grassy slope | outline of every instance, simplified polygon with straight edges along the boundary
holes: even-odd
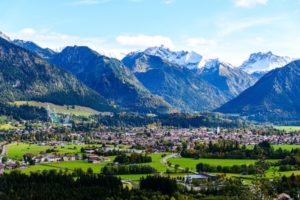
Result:
[[[75,106],[75,107],[73,110],[71,105],[69,108],[65,105],[63,106],[50,103],[39,102],[35,101],[15,101],[14,103],[17,105],[22,105],[27,104],[33,106],[42,107],[47,109],[49,104],[49,106],[51,110],[55,110],[55,112],[63,114],[69,114],[79,116],[89,116],[95,114],[99,114],[99,112],[93,109],[87,107],[79,106]]]
[[[300,131],[300,126],[274,126],[275,129],[281,130],[287,132],[289,132]]]
[[[0,130],[12,130],[16,128],[16,127],[13,126],[9,124],[0,124]]]

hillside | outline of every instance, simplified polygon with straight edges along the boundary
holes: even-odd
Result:
[[[272,121],[295,120],[300,120],[300,59],[289,64],[284,67],[273,70],[265,75],[254,85],[242,93],[237,97],[219,108],[215,111],[226,113],[237,113],[242,115],[251,116],[255,118],[255,119]]]
[[[216,87],[224,93],[225,93],[229,100],[235,97],[246,89],[253,85],[255,82],[257,80],[250,75],[243,71],[238,68],[234,67],[227,63],[223,62],[222,62],[218,59],[212,59],[207,61],[206,61],[205,65],[201,68],[199,69],[199,73],[202,78],[208,82]]]
[[[147,113],[168,113],[173,111],[172,107],[161,98],[149,92],[128,70],[119,60],[103,56],[87,47],[81,47],[75,46],[73,47],[67,47],[61,52],[55,56],[52,60],[53,63],[61,67],[75,75],[81,81],[104,97],[116,103],[126,110]]]
[[[153,56],[140,52],[136,52],[127,55],[122,61],[135,75],[144,86],[153,93],[162,97],[169,103],[176,108],[184,112],[189,112],[210,110],[216,108],[228,100],[228,99],[224,93],[217,88],[201,78],[198,74],[188,68],[171,63],[157,56]]]
[[[79,106],[75,105],[71,106],[65,105],[58,105],[51,103],[44,102],[30,101],[17,101],[12,103],[18,106],[23,105],[27,105],[37,107],[43,107],[41,108],[49,109],[57,113],[63,114],[67,114],[79,116],[87,116],[99,114],[101,113],[97,111],[88,107]]]
[[[12,43],[16,45],[24,48],[30,51],[35,53],[42,58],[48,60],[52,58],[56,53],[56,52],[48,48],[43,48],[39,46],[33,42],[29,41],[17,40],[13,40]]]
[[[102,111],[113,110],[113,107],[105,99],[76,79],[74,76],[59,68],[46,62],[38,56],[1,38],[0,39],[0,85],[1,89],[0,94],[0,98],[2,102],[11,102],[19,100],[32,100],[44,102],[50,102],[62,105],[66,104],[71,105],[78,105],[87,106]]]

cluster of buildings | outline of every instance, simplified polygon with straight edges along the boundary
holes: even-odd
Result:
[[[249,130],[241,129],[235,129],[229,130],[217,128],[183,128],[179,129],[171,128],[155,128],[141,127],[139,128],[129,128],[121,130],[107,131],[94,131],[89,133],[83,132],[68,133],[73,138],[77,138],[72,141],[73,144],[84,144],[87,135],[93,140],[89,141],[94,144],[98,144],[98,149],[101,145],[99,144],[104,144],[101,148],[101,152],[116,151],[122,151],[126,153],[137,153],[176,152],[180,151],[183,143],[187,144],[187,148],[193,148],[196,143],[208,143],[211,141],[215,141],[221,138],[236,141],[240,144],[249,145],[254,145],[266,140],[273,144],[300,144],[300,134],[284,133],[286,134],[257,134]],[[34,163],[54,162],[80,160],[85,160],[90,163],[99,163],[107,160],[105,157],[97,155],[97,149],[93,148],[85,148],[83,153],[87,156],[83,159],[81,154],[75,155],[67,155],[43,154],[33,157]],[[68,143],[64,141],[56,141],[52,141],[44,142],[40,142],[39,145],[62,146]],[[8,168],[10,169],[15,167],[15,163],[12,162],[8,164],[0,166],[0,173],[2,168]],[[49,128],[43,131],[51,131],[51,128]],[[122,145],[127,148],[118,148]],[[22,130],[25,135],[24,131],[29,131],[27,130]],[[33,131],[40,131],[38,130],[30,130]]]
[[[46,154],[42,154],[44,155],[39,155],[32,158],[35,163],[40,163],[55,162],[70,161],[81,160],[82,158],[82,157],[78,155],[74,156],[76,155],[56,155]]]
[[[163,152],[167,151],[176,152],[182,146],[182,142],[186,142],[189,148],[193,148],[195,143],[208,143],[211,141],[215,141],[221,138],[224,139],[236,141],[240,144],[249,145],[254,145],[266,140],[273,144],[300,144],[300,135],[298,134],[287,133],[283,134],[257,134],[249,130],[240,129],[232,130],[228,130],[217,128],[205,128],[183,129],[158,128],[154,129],[140,128],[132,128],[131,130],[116,132],[96,132],[92,133],[96,141],[107,144],[121,144],[144,149],[150,152]]]

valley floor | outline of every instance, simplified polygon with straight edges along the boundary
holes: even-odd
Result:
[[[153,162],[144,164],[155,168],[160,175],[175,177],[183,177],[189,174],[197,174],[196,169],[196,165],[200,163],[208,164],[214,166],[222,166],[245,165],[254,164],[258,160],[248,159],[214,159],[202,158],[198,159],[188,158],[183,158],[179,155],[175,153],[167,153],[154,153],[150,154]],[[108,156],[105,160],[99,163],[90,163],[85,160],[51,162],[37,163],[34,165],[25,166],[18,168],[22,173],[29,174],[32,172],[36,172],[46,170],[60,170],[72,172],[77,169],[81,169],[86,171],[90,168],[95,173],[101,173],[102,168],[106,165],[113,162],[115,156]],[[7,151],[3,152],[2,156],[6,155],[8,159],[20,161],[23,159],[23,155],[27,154],[38,155],[45,152],[48,148],[53,148],[53,146],[36,144],[20,143],[13,143],[3,146]],[[94,144],[86,145],[88,144],[67,144],[62,146],[57,146],[55,149],[57,150],[56,154],[68,154],[70,155],[81,154],[81,148],[96,145]],[[300,175],[300,171],[294,171],[278,172],[278,168],[272,167],[267,171],[265,175],[267,178],[271,178],[283,176],[290,176],[291,174]],[[137,181],[142,177],[146,177],[148,174],[128,174],[126,175],[119,175],[123,181]],[[222,175],[229,177],[238,177],[247,180],[251,180],[255,176],[229,173],[225,174],[221,173],[213,173],[211,174]],[[290,150],[293,148],[300,148],[300,145],[274,145],[274,148],[279,148]],[[275,163],[279,160],[268,160],[266,161]],[[128,147],[120,145],[120,148],[126,149]],[[9,173],[14,169],[4,170]]]

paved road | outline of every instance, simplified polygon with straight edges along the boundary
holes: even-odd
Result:
[[[167,168],[171,167],[175,168],[175,165],[168,166],[167,161],[167,160],[171,158],[178,157],[178,154],[174,154],[176,153],[168,155],[161,159],[161,163],[165,165]],[[199,174],[195,171],[193,171],[189,170],[190,173]],[[178,169],[183,170],[185,170],[185,168],[179,166]]]
[[[173,153],[173,154],[168,155],[164,157],[161,159],[161,163],[165,165],[167,167],[168,167],[167,162],[168,159],[175,157],[177,157],[178,154]]]
[[[0,147],[2,150],[0,155],[2,156],[6,156],[6,142],[2,142],[1,144],[0,142]]]

